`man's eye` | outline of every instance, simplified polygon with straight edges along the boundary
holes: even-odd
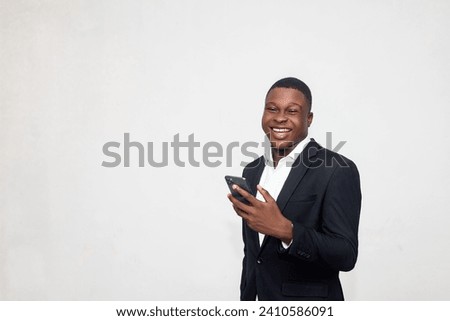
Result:
[[[287,111],[289,112],[287,113],[294,114],[298,112],[296,109],[291,109]]]
[[[265,108],[270,112],[275,112],[276,110],[276,108],[274,107],[268,106],[270,107]]]

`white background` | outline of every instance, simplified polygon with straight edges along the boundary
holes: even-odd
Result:
[[[310,133],[325,146],[326,132],[333,132],[333,145],[347,140],[340,152],[356,162],[361,173],[363,200],[360,227],[360,256],[354,271],[342,274],[344,292],[348,300],[450,300],[449,183],[450,134],[446,126],[450,120],[450,41],[450,2],[445,0],[415,1],[114,1],[0,1],[0,300],[237,300],[242,255],[241,224],[226,198],[225,174],[241,175],[240,150],[234,149],[231,168],[224,164],[215,168],[174,165],[172,156],[166,168],[138,167],[136,149],[130,167],[102,168],[102,161],[112,161],[102,153],[103,144],[112,140],[122,143],[125,131],[133,141],[154,142],[156,154],[161,156],[161,142],[170,142],[177,132],[184,141],[191,133],[202,145],[213,140],[225,146],[231,142],[262,141],[260,119],[265,93],[272,83],[282,77],[295,76],[305,81],[312,89],[315,118]],[[196,160],[201,160],[201,148],[196,149]]]

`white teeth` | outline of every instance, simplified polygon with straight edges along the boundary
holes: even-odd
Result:
[[[289,132],[290,130],[291,129],[283,128],[272,128],[274,132],[281,132],[279,133],[285,132]]]

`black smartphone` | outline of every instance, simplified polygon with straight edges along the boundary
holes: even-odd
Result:
[[[240,194],[236,191],[231,187],[235,184],[237,185],[248,192],[248,193],[252,194],[251,190],[248,185],[246,179],[242,177],[231,176],[227,175],[225,178],[227,184],[232,195],[237,199],[242,202],[246,204],[250,203]]]

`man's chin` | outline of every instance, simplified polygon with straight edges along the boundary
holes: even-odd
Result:
[[[292,141],[271,141],[271,148],[279,150],[283,150],[292,148],[294,144],[293,143]]]

